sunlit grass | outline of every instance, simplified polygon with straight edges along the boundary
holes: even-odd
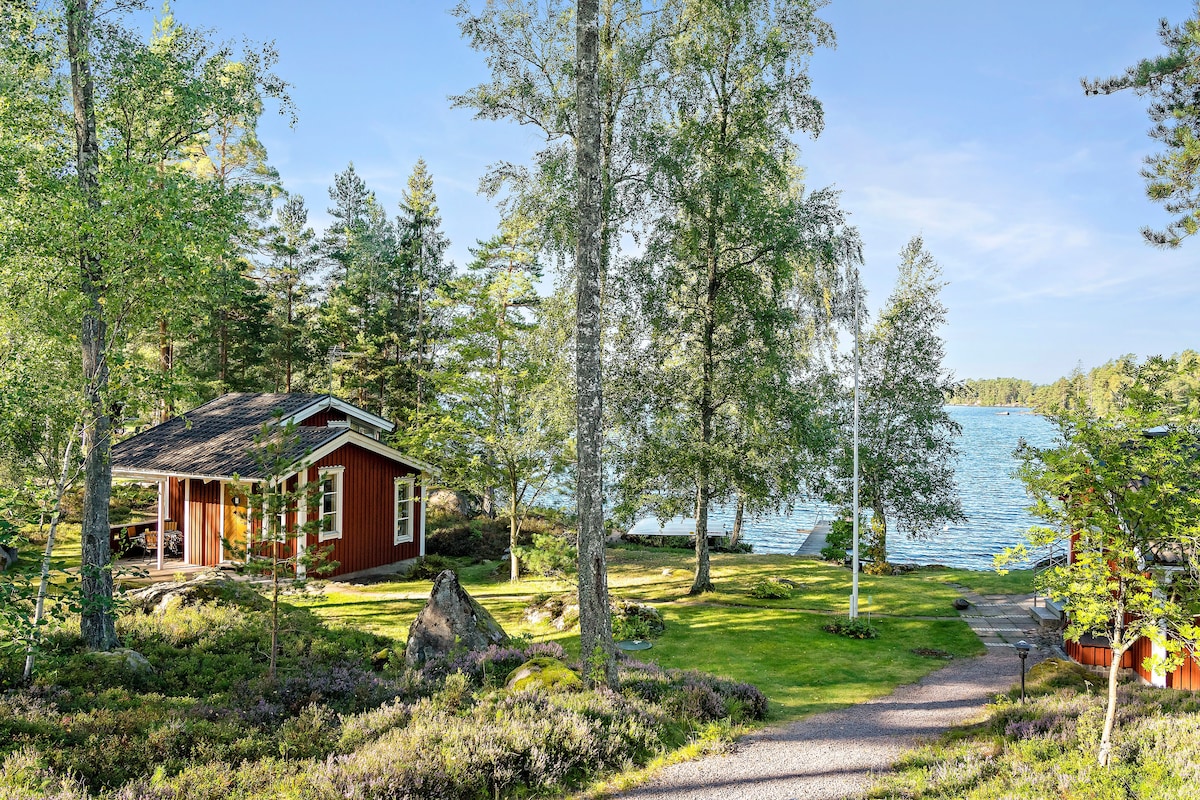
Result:
[[[786,720],[879,697],[942,666],[945,662],[912,654],[912,648],[932,648],[963,657],[983,653],[984,647],[951,606],[958,592],[950,583],[993,588],[1019,584],[1016,577],[1001,581],[960,570],[923,570],[903,576],[860,576],[861,610],[881,632],[877,640],[850,640],[821,630],[831,615],[847,613],[851,578],[848,569],[784,555],[713,555],[713,579],[718,591],[698,598],[687,595],[692,582],[690,554],[682,550],[641,550],[609,549],[609,585],[613,596],[644,601],[659,607],[667,623],[667,633],[637,657],[669,667],[695,669],[758,685],[772,701],[772,719]],[[429,596],[430,581],[395,580],[359,586],[331,582],[322,593],[301,602],[330,624],[350,626],[391,637],[402,648],[410,625]],[[562,632],[547,625],[531,625],[522,619],[523,610],[536,595],[575,592],[571,582],[542,578],[508,582],[506,564],[487,562],[460,568],[461,583],[511,634],[559,642],[572,654],[578,656],[578,630]],[[786,578],[800,584],[790,599],[760,600],[748,596],[754,580],[769,577]]]

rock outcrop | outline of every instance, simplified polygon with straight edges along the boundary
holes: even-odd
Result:
[[[429,600],[410,628],[405,657],[408,664],[417,665],[457,650],[482,649],[494,644],[501,644],[509,637],[491,615],[461,587],[454,572],[445,569],[435,580]]]
[[[154,668],[146,657],[136,651],[126,648],[121,648],[109,651],[92,652],[91,657],[97,660],[112,664],[132,674],[139,675],[148,675],[153,674]]]
[[[131,608],[146,612],[164,613],[172,604],[187,605],[205,602],[221,602],[247,606],[253,608],[265,608],[268,602],[246,582],[236,580],[216,569],[198,574],[189,580],[156,583],[131,593],[129,597]]]

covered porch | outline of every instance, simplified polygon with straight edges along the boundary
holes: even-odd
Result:
[[[114,479],[155,487],[157,492],[154,517],[124,523],[110,527],[110,544],[114,553],[131,566],[152,565],[151,571],[169,576],[182,569],[211,567],[239,562],[243,559],[249,534],[252,540],[253,528],[257,524],[248,510],[254,482],[249,480],[234,482],[230,477],[177,475],[114,469]]]

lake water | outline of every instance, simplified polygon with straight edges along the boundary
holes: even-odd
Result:
[[[1012,454],[1021,437],[1038,446],[1049,446],[1054,440],[1054,427],[1045,419],[1021,409],[951,406],[948,413],[963,427],[958,445],[961,452],[956,471],[959,492],[967,522],[931,532],[929,538],[909,539],[891,531],[889,537],[889,559],[897,563],[941,564],[972,569],[992,569],[994,554],[1021,541],[1028,528],[1037,522],[1026,510],[1030,502],[1021,483],[1011,475],[1018,464]],[[791,514],[743,520],[744,538],[760,553],[794,553],[818,518],[830,518],[832,509],[821,502],[800,503]],[[716,508],[710,515],[710,530],[715,532],[732,529],[733,508]],[[640,520],[632,532],[654,533],[658,526],[655,520]]]

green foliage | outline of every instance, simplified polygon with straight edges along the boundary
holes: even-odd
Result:
[[[660,610],[646,604],[623,600],[612,603],[612,615],[613,637],[616,641],[649,639],[661,636],[667,629]]]
[[[1008,406],[1027,407],[1032,405],[1036,386],[1028,380],[1013,378],[980,379],[969,379],[951,387],[945,392],[945,403],[953,405],[989,406],[993,407]]]
[[[686,512],[696,517],[699,531],[694,592],[711,591],[706,534],[710,503],[740,497],[751,512],[777,508],[796,496],[825,441],[816,418],[809,355],[828,330],[831,306],[842,307],[842,269],[857,258],[857,237],[847,226],[831,191],[805,192],[792,136],[801,132],[816,133],[821,128],[821,105],[810,95],[807,61],[816,48],[832,43],[832,32],[807,2],[751,2],[735,5],[706,1],[679,5],[661,56],[666,67],[660,100],[642,135],[655,217],[649,222],[644,253],[625,269],[611,293],[623,314],[615,335],[612,403],[622,427],[622,516],[632,516],[649,508],[664,517]],[[740,91],[726,93],[721,87],[737,84]]]
[[[1181,24],[1173,26],[1161,19],[1158,35],[1165,50],[1165,54],[1141,60],[1123,74],[1105,79],[1083,79],[1081,83],[1087,95],[1107,94],[1127,90],[1149,98],[1148,114],[1153,124],[1149,132],[1151,137],[1164,144],[1165,151],[1146,158],[1142,174],[1146,181],[1146,193],[1149,199],[1161,204],[1167,212],[1175,216],[1164,229],[1142,228],[1142,234],[1149,243],[1161,247],[1178,247],[1183,239],[1200,230],[1200,206],[1197,202],[1197,190],[1200,185],[1200,115],[1193,98],[1200,83],[1200,12],[1200,8]]]
[[[865,541],[865,554],[881,570],[886,569],[888,522],[910,536],[926,536],[940,529],[943,523],[965,521],[954,478],[955,440],[961,429],[944,408],[944,394],[953,385],[942,367],[946,348],[939,331],[947,316],[940,297],[942,288],[941,271],[919,237],[915,237],[903,248],[896,286],[872,328],[861,341],[860,420],[859,450],[861,506],[871,512],[869,537]],[[834,410],[841,430],[838,452],[824,491],[827,499],[845,507],[851,498],[854,453],[852,446],[852,395],[841,390]]]
[[[527,222],[519,218],[504,219],[498,236],[474,249],[469,273],[450,282],[439,298],[439,307],[449,322],[438,347],[444,354],[433,376],[440,403],[408,435],[419,454],[423,449],[442,466],[444,482],[482,497],[500,496],[510,522],[511,578],[519,577],[517,551],[521,529],[532,505],[558,482],[570,458],[567,447],[571,425],[565,375],[565,339],[541,324],[541,302],[535,286],[542,273],[537,259],[540,246]]]
[[[525,571],[535,575],[560,577],[574,574],[577,568],[577,549],[565,536],[553,533],[537,533],[532,536],[533,546],[517,548],[517,554]]]
[[[844,562],[853,546],[853,524],[852,515],[847,512],[837,516],[830,524],[830,529],[826,536],[825,544],[820,551],[821,558],[828,561],[839,562]],[[860,522],[860,532],[866,529],[866,525]]]
[[[823,626],[824,631],[852,639],[876,639],[879,635],[878,628],[874,627],[861,617],[855,618],[843,618],[839,617]]]
[[[407,574],[408,578],[414,580],[433,580],[444,571],[449,570],[458,575],[458,568],[456,562],[444,556],[438,555],[426,555],[418,560],[412,569]]]
[[[1086,410],[1064,410],[1050,418],[1059,429],[1059,440],[1054,447],[1037,448],[1023,442],[1016,452],[1022,463],[1018,473],[1035,503],[1032,511],[1048,524],[1030,530],[1029,547],[1072,551],[1072,558],[1039,574],[1040,588],[1062,604],[1069,617],[1064,636],[1075,641],[1087,634],[1108,638],[1115,666],[1140,637],[1148,637],[1166,650],[1167,657],[1148,661],[1147,668],[1169,668],[1200,640],[1194,617],[1200,595],[1200,564],[1193,544],[1200,531],[1200,509],[1183,487],[1200,485],[1200,405],[1194,392],[1179,396],[1172,388],[1181,368],[1178,360],[1151,359],[1142,366],[1129,366],[1112,415],[1103,419]],[[1110,690],[1109,712],[1098,757],[1108,759],[1116,697]],[[997,558],[1001,563],[1024,557],[1029,550],[1022,545]],[[1192,361],[1190,369],[1200,369],[1200,362]]]
[[[775,577],[770,577],[755,581],[749,591],[750,596],[759,599],[790,599],[793,594],[793,588],[785,580]]]

